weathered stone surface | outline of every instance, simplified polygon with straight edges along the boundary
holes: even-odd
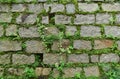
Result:
[[[111,15],[107,13],[103,14],[104,13],[98,13],[96,16],[96,23],[99,24],[109,24],[110,20],[112,17]]]
[[[38,0],[38,2],[46,2],[48,0]]]
[[[93,12],[99,10],[99,8],[98,4],[92,3],[78,3],[78,5],[79,11],[88,12]]]
[[[54,75],[51,75],[55,78],[59,77],[60,75],[60,71],[58,71],[58,70],[54,68],[52,74]]]
[[[23,14],[25,15],[21,14],[16,18],[16,23],[21,24],[34,24],[36,22],[37,16],[36,14]]]
[[[108,48],[112,47],[114,43],[113,42],[112,40],[95,40],[94,45],[94,49],[99,49]]]
[[[0,12],[6,12],[10,11],[10,6],[7,4],[0,4]]]
[[[44,30],[46,35],[58,35],[59,33],[59,31],[57,27],[45,27],[45,29]]]
[[[118,55],[113,53],[108,53],[110,54],[102,54],[100,57],[100,62],[106,63],[111,62],[119,62],[119,56]]]
[[[43,10],[44,9],[42,4],[28,4],[28,11],[31,12],[32,12],[37,14],[42,12]]]
[[[16,36],[17,34],[17,25],[9,25],[8,27],[7,25],[6,32],[6,36]]]
[[[18,32],[21,38],[22,37],[27,38],[40,37],[40,35],[38,31],[38,28],[36,27],[30,27],[28,28],[22,27],[20,28],[19,28]]]
[[[120,37],[120,27],[116,26],[106,26],[104,27],[105,31],[105,35],[109,37],[110,36],[116,37]]]
[[[75,12],[75,5],[73,4],[66,4],[66,12],[69,14],[74,14]]]
[[[64,54],[58,54],[48,53],[44,53],[43,56],[43,63],[46,64],[53,65],[54,64],[58,64],[62,61],[66,62],[66,55]]]
[[[41,67],[37,67],[35,70],[36,77],[37,76],[41,76],[43,68]]]
[[[3,76],[4,72],[4,68],[0,67],[0,76]]]
[[[116,42],[118,46],[117,49],[120,50],[120,41],[119,40]]]
[[[99,77],[100,75],[99,69],[98,66],[92,66],[90,67],[85,67],[84,70],[85,74],[87,77],[92,76],[94,76]]]
[[[33,64],[35,61],[35,56],[33,55],[29,55],[29,56],[22,54],[13,54],[12,57],[12,63],[15,65],[30,64]]]
[[[7,70],[9,74],[16,75],[20,76],[24,74],[24,70],[21,68],[10,68]]]
[[[44,3],[44,8],[46,12],[50,12],[50,7],[53,5],[51,4]]]
[[[116,24],[120,24],[120,14],[116,14],[116,22],[115,20]]]
[[[0,49],[1,53],[3,51],[17,51],[22,49],[21,46],[21,42],[14,41],[6,40],[1,40],[0,43]]]
[[[49,24],[49,17],[47,16],[42,16],[42,20],[41,23],[44,24]]]
[[[9,64],[10,63],[10,59],[11,55],[9,54],[3,54],[5,55],[0,55],[0,64],[4,64],[2,65]]]
[[[71,54],[69,55],[68,56],[68,62],[71,63],[89,63],[89,58],[88,54]]]
[[[62,15],[55,15],[55,24],[67,24],[71,23],[71,17],[70,16]]]
[[[102,6],[103,11],[120,11],[120,4],[118,3],[109,4],[111,3],[103,3]]]
[[[90,15],[77,15],[79,14],[75,15],[76,17],[74,20],[74,24],[91,24],[95,22],[95,16],[91,14],[92,15],[88,14]]]
[[[0,24],[0,37],[2,37],[4,33],[3,25],[2,27]]]
[[[98,62],[99,62],[99,55],[91,55],[90,58],[91,58],[91,62],[95,63]]]
[[[101,31],[100,27],[94,26],[81,26],[80,36],[81,35],[83,37],[100,37],[101,35]]]
[[[49,75],[51,70],[51,68],[43,68],[42,75]]]
[[[64,68],[63,71],[64,74],[63,77],[68,78],[69,77],[73,77],[77,74],[80,74],[82,70],[83,69],[78,67],[76,68]]]
[[[59,42],[58,41],[54,41],[52,46],[51,47],[52,50],[57,51],[59,50],[60,46]]]
[[[31,53],[44,53],[45,51],[45,47],[41,41],[31,40],[29,41],[24,42],[26,43],[26,52]]]
[[[75,35],[76,31],[77,33],[77,28],[74,26],[66,26],[66,30],[65,34],[68,35],[72,36]]]
[[[90,41],[82,40],[74,40],[73,45],[74,48],[77,49],[85,49],[89,50],[92,49],[92,46]]]
[[[14,12],[21,12],[25,11],[26,7],[24,4],[12,4],[12,8],[11,11]]]
[[[1,13],[0,16],[0,22],[6,22],[10,23],[12,19],[12,14],[10,13]]]

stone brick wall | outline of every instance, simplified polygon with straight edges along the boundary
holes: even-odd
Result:
[[[120,70],[120,64],[119,66],[120,60],[120,4],[118,1],[110,0],[81,0],[54,0],[50,1],[44,0],[23,0],[25,1],[20,0],[9,2],[5,2],[1,0],[0,3],[0,78],[3,79],[18,79],[16,78],[23,79],[48,79],[48,78],[52,79],[56,78],[61,79],[67,78],[76,79],[118,79],[120,78],[117,74],[118,72],[113,70]],[[109,78],[112,74],[111,70],[114,71],[116,76]],[[110,73],[111,71],[111,75],[109,75]]]

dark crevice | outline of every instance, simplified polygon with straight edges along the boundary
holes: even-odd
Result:
[[[39,76],[38,79],[48,79],[48,76]]]
[[[55,18],[55,13],[50,13],[49,15],[49,19],[50,23],[54,25],[55,23],[54,16]]]

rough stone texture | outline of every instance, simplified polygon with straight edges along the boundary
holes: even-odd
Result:
[[[29,56],[22,54],[13,54],[12,57],[12,62],[14,65],[18,65],[29,64],[33,64],[35,61],[35,56],[33,55],[29,55]]]
[[[89,50],[92,49],[92,46],[90,41],[82,40],[74,40],[73,45],[74,48],[77,49],[85,49]]]
[[[12,25],[7,26],[6,31],[6,36],[16,36],[17,34],[17,25],[12,24]]]
[[[120,24],[120,14],[116,14],[116,22],[115,20],[116,24]]]
[[[99,77],[100,75],[99,69],[98,66],[92,66],[90,67],[85,67],[84,70],[85,74],[87,77],[92,76],[94,76]]]
[[[0,49],[1,53],[3,51],[17,51],[22,49],[21,46],[21,42],[14,41],[6,40],[1,40],[0,43]]]
[[[9,64],[10,63],[10,59],[11,55],[9,54],[3,54],[5,55],[0,55],[0,64],[4,64],[2,65]]]
[[[74,26],[66,26],[66,30],[65,34],[68,35],[72,36],[75,35],[76,31],[77,33],[77,28]]]
[[[62,15],[55,15],[55,24],[67,24],[71,23],[71,17],[70,16]]]
[[[37,76],[41,76],[43,68],[41,67],[37,67],[35,70],[36,77]]]
[[[98,49],[109,48],[113,46],[113,41],[111,40],[95,40],[94,47],[94,49]]]
[[[110,14],[106,13],[107,14],[99,13],[96,15],[96,24],[109,24],[110,20],[112,17]]]
[[[44,24],[49,24],[49,17],[47,16],[42,16],[42,20],[41,23]]]
[[[4,33],[3,25],[2,27],[0,24],[0,37],[2,37]]]
[[[51,70],[51,68],[43,68],[42,75],[49,75]]]
[[[116,26],[106,26],[104,27],[105,31],[105,35],[109,37],[110,36],[116,37],[120,37],[120,27]]]
[[[12,19],[12,14],[10,13],[1,13],[0,16],[0,22],[5,22],[10,23]]]
[[[89,63],[89,58],[88,54],[71,54],[69,55],[68,56],[68,62],[71,63]]]
[[[91,58],[91,62],[95,63],[98,62],[99,62],[99,55],[91,55],[90,58]]]
[[[118,55],[113,53],[108,53],[110,54],[102,54],[100,57],[100,62],[106,63],[111,62],[119,62],[119,56]]]
[[[4,68],[0,67],[0,76],[3,76],[4,70]]]
[[[40,35],[38,31],[38,28],[36,27],[30,27],[28,28],[23,27],[19,28],[18,32],[20,36],[21,37],[25,38],[29,38],[40,37]]]
[[[117,43],[118,47],[117,47],[119,51],[120,49],[120,41],[119,40],[115,43]]]
[[[38,2],[46,2],[48,0],[38,0]]]
[[[75,12],[75,5],[73,4],[66,4],[66,12],[69,14],[74,14]]]
[[[101,32],[100,27],[94,26],[81,26],[80,36],[81,35],[83,37],[100,37],[101,36]]]
[[[51,4],[44,3],[44,8],[46,12],[49,12],[50,11],[50,7],[53,5]]]
[[[45,51],[45,47],[41,41],[31,40],[29,41],[24,42],[26,43],[26,52],[31,53],[44,53]]]
[[[12,4],[12,8],[11,11],[14,12],[21,12],[25,11],[26,7],[24,4]]]
[[[24,74],[24,70],[20,68],[9,68],[7,71],[9,74],[16,75],[20,76]]]
[[[58,78],[56,77],[60,76],[60,72],[58,70],[54,68],[52,74],[54,75],[51,75],[55,78]]]
[[[112,3],[114,4],[106,3],[107,4],[103,3],[102,6],[103,11],[120,11],[120,4],[118,3]]]
[[[48,53],[44,53],[43,56],[43,63],[46,64],[52,65],[55,64],[59,64],[61,61],[66,62],[66,55],[64,54],[56,54]]]
[[[36,22],[37,16],[36,14],[23,14],[25,15],[21,14],[16,18],[16,23],[21,24],[34,24]]]
[[[78,5],[79,11],[88,12],[93,12],[99,10],[98,4],[92,3],[78,3]]]
[[[46,27],[44,30],[46,35],[58,35],[59,33],[59,32],[58,28],[54,27]]]
[[[75,15],[76,16],[74,20],[74,24],[91,24],[95,22],[95,16],[91,14],[90,16],[90,14],[86,15],[77,15],[79,14]]]
[[[9,12],[10,10],[10,6],[7,4],[0,4],[0,12]]]
[[[64,74],[63,77],[68,78],[69,77],[73,77],[77,74],[80,74],[82,70],[83,69],[78,67],[76,68],[64,68],[63,71]]]
[[[28,4],[28,11],[31,12],[36,13],[37,14],[42,12],[43,10],[43,5],[41,4]]]
[[[60,46],[59,42],[58,41],[54,41],[51,47],[52,50],[57,51],[59,50]]]

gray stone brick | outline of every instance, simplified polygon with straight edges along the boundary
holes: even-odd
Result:
[[[74,40],[73,45],[74,48],[79,50],[80,49],[85,49],[89,50],[92,49],[92,46],[90,41],[82,40]]]
[[[116,14],[116,24],[120,24],[120,14]]]
[[[105,31],[105,35],[109,37],[110,36],[116,37],[120,37],[120,27],[114,26],[106,26],[104,27]]]
[[[44,9],[42,4],[28,4],[28,11],[31,12],[38,14],[42,12],[43,10]]]
[[[68,62],[71,63],[89,63],[89,58],[88,54],[71,54],[69,55],[68,56]]]
[[[11,11],[14,12],[22,12],[26,10],[26,6],[23,4],[12,4],[12,8]]]
[[[53,5],[51,4],[44,3],[44,8],[46,12],[50,12],[50,7]]]
[[[72,36],[75,35],[76,31],[77,33],[77,28],[74,26],[66,26],[66,30],[65,34],[68,35]]]
[[[88,14],[90,15],[79,15],[77,14],[75,19],[74,20],[74,24],[90,24],[95,23],[95,16],[91,14],[92,15]]]
[[[74,14],[75,12],[75,5],[73,4],[66,4],[66,12],[69,14]]]
[[[101,35],[101,31],[100,27],[94,26],[81,26],[80,36],[81,35],[83,37],[100,37]]]
[[[6,32],[6,36],[16,36],[17,34],[17,25],[9,25],[8,27],[7,25]]]
[[[49,24],[49,17],[47,16],[42,16],[42,20],[41,23],[44,24]]]
[[[1,53],[3,51],[16,51],[21,50],[21,42],[14,41],[6,40],[1,40],[0,43],[1,47],[0,45],[0,49]]]
[[[70,16],[62,15],[55,15],[55,24],[70,24],[71,22],[71,17]]]
[[[93,12],[99,10],[99,8],[98,4],[94,3],[78,3],[78,5],[79,11],[88,12]]]
[[[20,37],[27,38],[40,37],[38,30],[38,28],[36,27],[30,27],[28,28],[23,27],[19,28],[19,32],[18,30]]]
[[[46,2],[48,0],[38,0],[38,2]]]
[[[102,54],[100,57],[100,62],[106,63],[111,62],[117,62],[115,63],[119,62],[119,56],[118,55],[113,53],[108,53],[110,54]]]
[[[115,43],[117,43],[118,47],[117,47],[119,51],[120,49],[120,41],[119,40]]]
[[[5,22],[10,23],[12,19],[12,14],[10,13],[1,13],[0,16],[0,22]]]
[[[89,67],[85,67],[84,70],[86,76],[88,77],[92,76],[99,77],[100,75],[100,74],[98,66],[93,66]]]
[[[12,75],[10,74],[15,75],[22,76],[24,73],[24,69],[20,68],[10,68],[7,70],[8,74]]]
[[[94,49],[98,49],[111,48],[113,46],[114,42],[111,40],[95,40],[94,45]]]
[[[12,63],[15,65],[30,64],[33,64],[35,61],[35,56],[33,55],[29,55],[29,56],[22,54],[13,54],[12,57]]]
[[[2,27],[0,24],[0,37],[2,37],[4,33],[3,25]]]
[[[45,34],[48,35],[58,35],[59,33],[59,32],[58,28],[54,27],[46,27],[44,30]]]
[[[82,70],[82,68],[77,67],[75,68],[64,68],[63,71],[64,74],[63,77],[66,78],[74,77],[76,74],[80,74]]]
[[[16,18],[16,23],[21,24],[34,24],[36,22],[37,16],[36,14],[23,14],[25,15],[21,14]]]
[[[53,73],[52,75],[54,78],[58,78],[56,77],[60,76],[60,71],[58,69],[54,68],[52,73]]]
[[[118,3],[109,4],[111,3],[103,3],[102,6],[103,11],[120,11],[120,4]]]
[[[96,23],[99,24],[109,24],[110,20],[112,17],[110,14],[104,13],[106,14],[100,13],[96,15]]]
[[[26,52],[31,53],[44,53],[45,51],[45,47],[41,41],[31,40],[29,41],[24,42],[26,43]]]
[[[91,62],[95,63],[98,62],[99,62],[99,55],[91,55],[90,58],[91,58]]]
[[[0,55],[0,64],[6,65],[4,64],[10,64],[10,59],[11,55],[9,54],[3,54],[5,55]]]
[[[53,53],[55,54],[51,53],[44,53],[43,56],[43,63],[46,64],[52,65],[55,64],[60,64],[61,61],[66,62],[66,55],[64,54],[57,54]]]
[[[0,4],[0,12],[9,12],[10,10],[10,6],[7,4]]]

